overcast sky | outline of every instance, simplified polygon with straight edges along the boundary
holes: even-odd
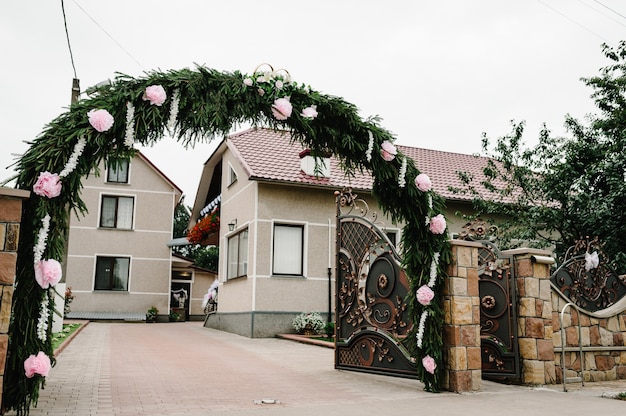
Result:
[[[479,153],[482,131],[495,138],[510,132],[510,120],[527,121],[526,142],[533,144],[544,121],[555,134],[565,134],[563,123],[566,113],[580,118],[596,110],[589,96],[592,92],[579,78],[593,76],[608,62],[601,53],[602,42],[615,46],[626,37],[626,4],[621,0],[477,0],[407,1],[333,0],[303,1],[111,0],[104,1],[64,0],[67,23],[77,76],[83,89],[122,73],[140,77],[145,71],[178,69],[199,64],[222,71],[252,72],[261,62],[287,69],[295,81],[305,83],[326,94],[340,96],[359,107],[362,117],[380,115],[383,126],[395,135],[399,144],[462,153]],[[13,174],[7,167],[28,147],[22,141],[35,139],[47,123],[67,109],[73,74],[60,0],[3,0],[0,5],[0,58],[2,62],[0,82],[0,136],[3,149],[0,155],[0,180]],[[187,150],[169,138],[143,152],[188,195],[185,202],[192,204],[202,165],[217,143],[200,145]]]

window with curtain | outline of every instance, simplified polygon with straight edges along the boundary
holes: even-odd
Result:
[[[116,160],[111,160],[108,165],[107,174],[107,182],[116,183],[128,183],[129,161],[122,159],[118,159]]]
[[[132,229],[134,205],[134,197],[118,196],[106,195],[102,197],[100,227],[107,228]]]
[[[96,259],[96,272],[94,290],[100,290],[123,291],[128,291],[129,270],[130,262],[130,258],[124,257],[110,257],[98,256]]]
[[[303,276],[303,245],[304,227],[300,225],[274,224],[273,254],[273,275],[284,275]]]
[[[247,274],[248,258],[248,229],[244,229],[244,230],[235,235],[231,236],[228,240],[227,264],[227,278],[229,279],[237,277],[246,276]]]

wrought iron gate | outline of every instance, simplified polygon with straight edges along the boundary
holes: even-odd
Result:
[[[517,330],[516,296],[513,261],[512,256],[503,256],[494,244],[487,241],[481,241],[483,247],[479,249],[479,280],[481,343],[482,373],[483,378],[498,380],[520,378],[520,363]]]
[[[376,224],[376,216],[369,217],[367,204],[348,189],[337,196],[337,266],[335,314],[336,322],[335,368],[376,373],[412,378],[416,378],[415,360],[410,357],[402,342],[412,325],[408,318],[408,305],[404,302],[410,286],[406,275],[400,266],[400,260],[394,245],[385,233]]]

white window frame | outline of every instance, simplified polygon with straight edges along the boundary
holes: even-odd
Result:
[[[130,279],[131,273],[132,259],[130,256],[118,255],[95,255],[94,274],[94,291],[111,292],[130,292]],[[98,267],[100,259],[113,259],[117,262],[118,259],[126,259],[128,262],[126,274],[125,288],[119,288],[117,289],[113,287],[105,288],[98,288]]]
[[[227,280],[248,276],[249,243],[249,231],[247,227],[227,237],[226,241],[227,251],[226,255],[227,271]],[[231,245],[231,242],[236,242],[236,245]],[[233,265],[237,268],[233,272]]]
[[[229,187],[234,184],[238,180],[238,176],[236,171],[233,166],[229,163],[228,164],[228,183],[227,187]]]
[[[130,184],[130,172],[131,164],[129,160],[125,159],[119,159],[117,160],[110,160],[107,167],[106,174],[106,182],[113,184]],[[126,181],[114,180],[111,179],[111,174],[117,175],[117,169],[113,168],[119,163],[126,163]]]
[[[297,277],[304,277],[305,273],[306,257],[306,224],[304,223],[284,222],[276,221],[272,223],[272,249],[271,260],[272,274],[273,276],[284,277],[290,276]],[[301,229],[300,253],[299,252],[300,260],[300,270],[286,270],[277,267],[276,263],[277,259],[277,251],[279,250],[288,249],[289,246],[282,248],[277,248],[276,227],[281,227],[297,229]]]
[[[133,230],[136,210],[136,199],[135,195],[102,194],[101,193],[100,202],[100,212],[98,226],[102,229],[129,230]],[[125,198],[132,199],[132,209],[130,223],[129,227],[122,227],[118,225],[120,214],[119,210],[120,208],[119,202],[121,198]],[[116,198],[114,225],[110,226],[103,225],[104,218],[103,217],[104,204],[105,198]]]

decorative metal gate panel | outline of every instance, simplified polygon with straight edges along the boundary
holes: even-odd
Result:
[[[363,200],[357,200],[350,190],[346,190],[337,197],[337,278],[335,310],[336,330],[335,368],[416,378],[415,361],[402,344],[413,323],[408,320],[408,305],[404,302],[410,286],[406,275],[400,266],[401,262],[394,246],[385,233],[375,224],[376,218],[368,219],[368,208]]]
[[[610,262],[603,250],[603,245],[596,236],[592,239],[588,237],[576,240],[574,245],[569,248],[565,254],[562,265],[551,275],[551,281],[563,297],[574,303],[578,307],[592,314],[600,312],[610,307],[614,309],[613,314],[621,312],[626,305],[615,308],[616,304],[626,297],[626,275],[618,275],[610,265]]]
[[[479,249],[479,281],[482,371],[483,378],[498,380],[520,378],[520,364],[517,331],[516,296],[513,261],[512,256],[503,256],[493,244],[487,241],[481,241],[483,247]]]

